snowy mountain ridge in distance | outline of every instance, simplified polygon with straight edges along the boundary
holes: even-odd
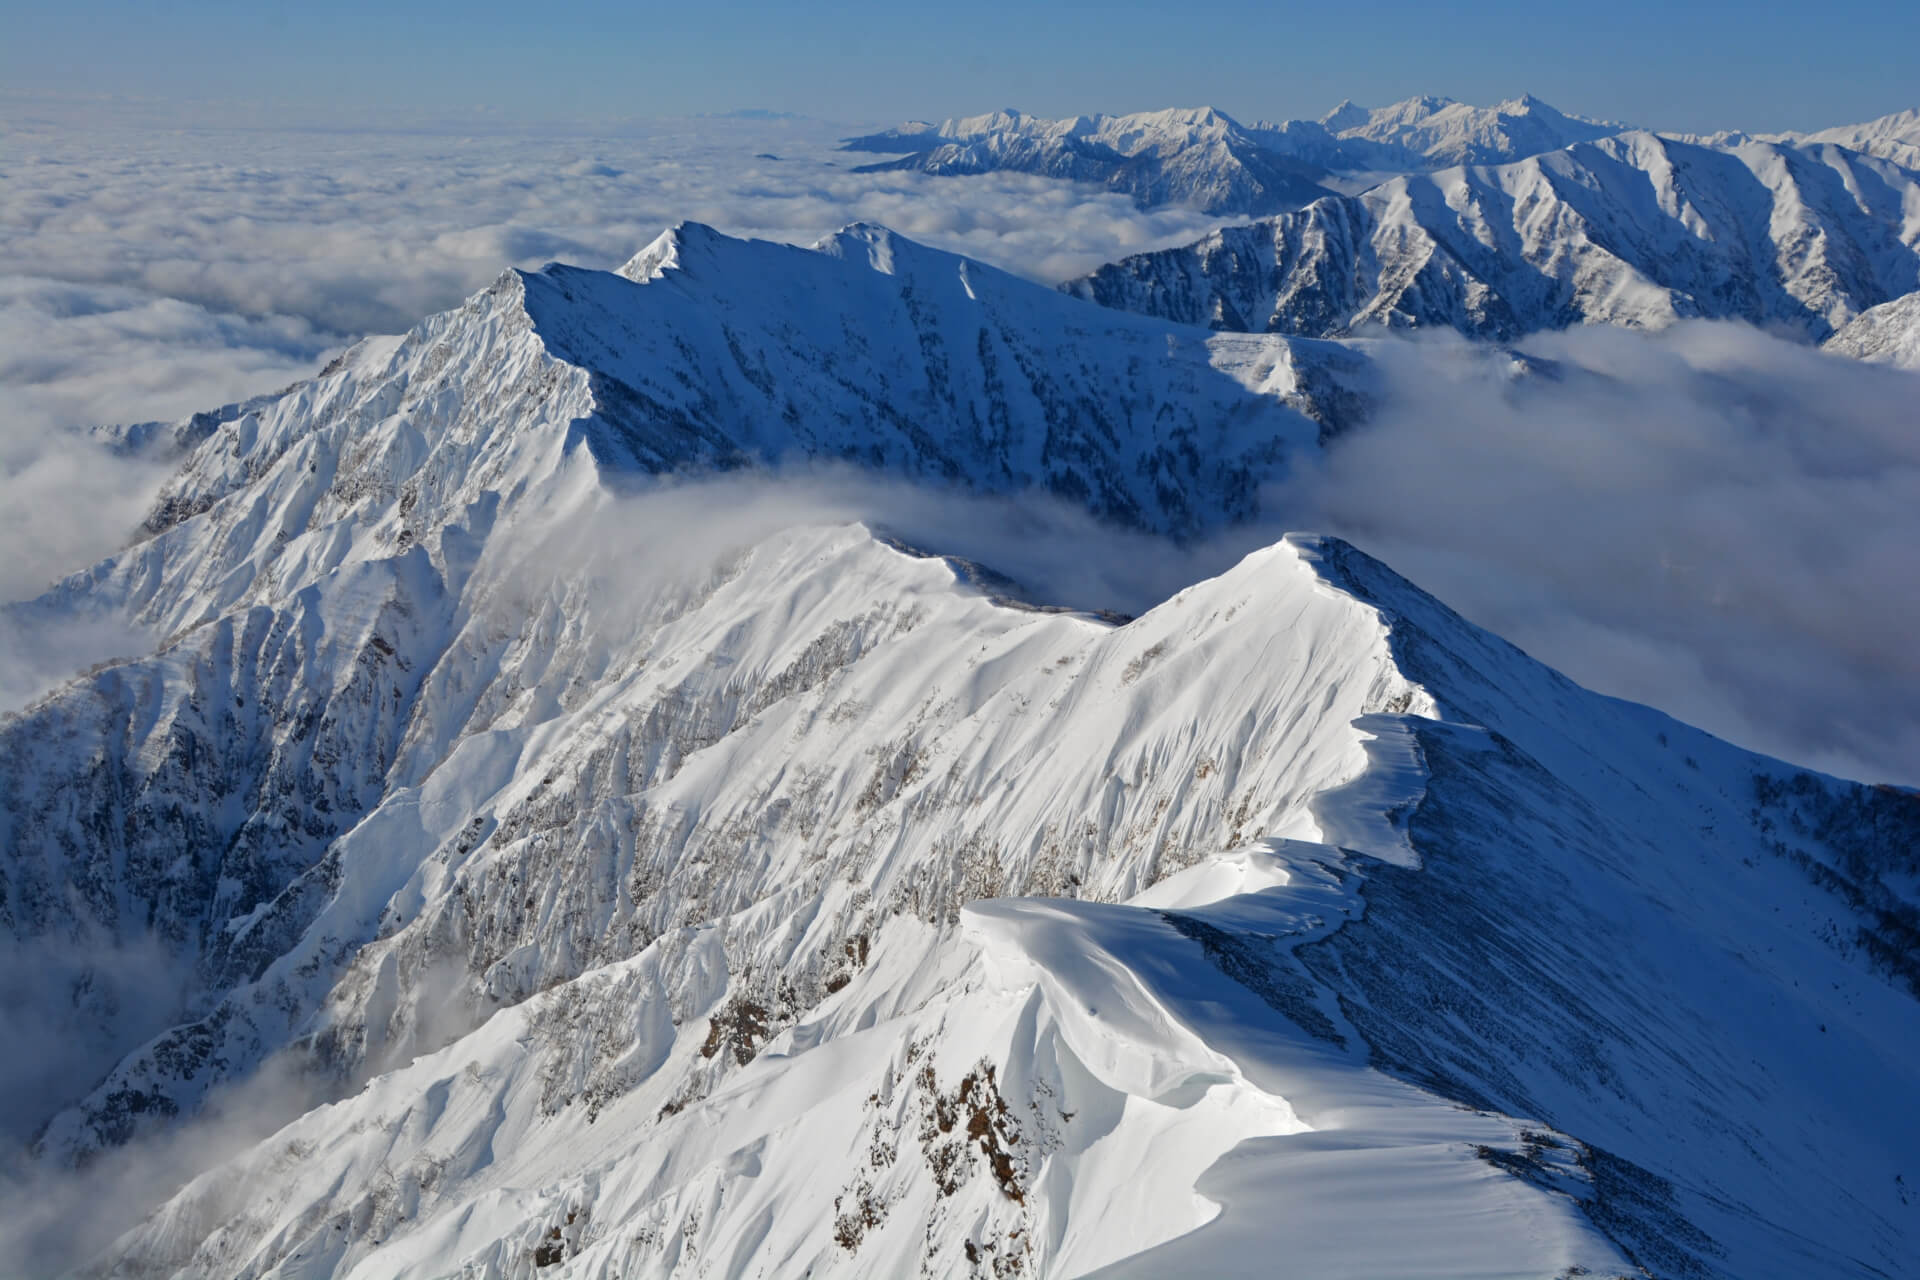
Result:
[[[1459,167],[1392,179],[1355,196],[1323,198],[1296,212],[1216,231],[1193,245],[1130,257],[1061,287],[1105,305],[1224,330],[1329,337],[1365,332],[1370,327],[1450,327],[1475,337],[1506,338],[1585,322],[1652,328],[1690,317],[1739,319],[1825,338],[1860,313],[1920,287],[1920,172],[1835,146],[1800,147],[1757,142],[1713,150],[1637,131],[1581,143],[1506,165]]]
[[[1854,358],[1920,371],[1920,290],[1867,309],[1844,326],[1823,344],[1824,349]]]
[[[1920,799],[1795,770],[1567,682],[1337,540],[1289,537],[1126,622],[1005,602],[934,546],[774,500],[793,482],[714,470],[806,459],[980,493],[1045,491],[1135,527],[1180,534],[1235,516],[1367,386],[1365,345],[1221,334],[1100,308],[861,225],[805,251],[680,226],[613,272],[518,272],[401,338],[367,340],[314,380],[211,426],[160,499],[143,540],[49,592],[37,610],[130,612],[164,638],[152,653],[93,671],[0,722],[0,916],[13,943],[109,938],[177,965],[186,997],[145,1025],[106,972],[53,973],[36,988],[81,1064],[35,1139],[44,1165],[83,1159],[184,1117],[265,1061],[319,1095],[108,1240],[75,1241],[86,1221],[55,1201],[8,1256],[82,1264],[80,1274],[250,1277],[1267,1274],[1281,1255],[1317,1275],[1895,1276],[1920,1246],[1905,1155],[1918,1149]]]
[[[1892,161],[1912,169],[1920,169],[1920,108],[1911,108],[1866,122],[1812,131],[1751,134],[1743,131],[1726,131],[1710,134],[1672,134],[1677,140],[1712,146],[1734,146],[1753,141],[1783,143],[1802,146],[1836,145]]]
[[[1627,131],[1631,126],[1565,114],[1530,94],[1488,107],[1476,107],[1444,97],[1419,96],[1371,111],[1346,101],[1318,121],[1294,121],[1254,126],[1256,134],[1268,147],[1339,170],[1413,171],[1462,165],[1502,163]]]
[[[1183,202],[1213,213],[1258,215],[1293,209],[1332,193],[1325,184],[1334,175],[1419,171],[1458,163],[1498,163],[1620,132],[1627,127],[1567,116],[1530,95],[1487,109],[1440,98],[1415,98],[1370,112],[1346,103],[1321,120],[1243,125],[1211,107],[1049,120],[1010,109],[936,124],[915,121],[890,130],[843,140],[845,150],[904,154],[861,171],[908,170],[951,176],[1006,170],[1097,184],[1127,194],[1143,207]]]
[[[930,126],[917,122],[877,134],[845,139],[842,149],[907,155],[859,167],[857,172],[916,171],[943,177],[1008,171],[1099,185],[1126,195],[1142,208],[1183,202],[1213,213],[1261,213],[1296,207],[1329,192],[1322,167],[1270,149],[1237,122],[1210,107],[1109,116],[1099,115],[1047,121],[1011,109]]]

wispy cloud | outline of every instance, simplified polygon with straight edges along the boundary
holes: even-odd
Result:
[[[1686,324],[1657,336],[1588,328],[1531,340],[1526,349],[1552,364],[1547,373],[1518,377],[1507,356],[1448,341],[1386,345],[1379,353],[1392,390],[1373,424],[1340,441],[1278,499],[1291,518],[1344,533],[1459,610],[1592,687],[1655,705],[1744,745],[1861,778],[1920,783],[1920,555],[1920,436],[1913,431],[1920,376],[1840,360],[1734,325]]]

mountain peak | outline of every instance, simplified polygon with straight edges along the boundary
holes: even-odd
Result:
[[[617,274],[636,283],[645,283],[659,278],[669,270],[686,270],[690,253],[709,253],[716,244],[731,239],[710,225],[690,220],[682,220],[667,229],[618,269]]]
[[[883,274],[895,274],[896,249],[906,245],[906,252],[922,251],[922,247],[896,237],[892,230],[881,224],[867,221],[854,221],[814,243],[811,247],[815,252],[852,262],[863,262]]]
[[[948,138],[963,139],[1000,132],[1027,128],[1037,123],[1036,118],[1016,108],[1004,107],[999,110],[981,115],[947,120],[938,130],[940,135]]]
[[[1435,114],[1447,108],[1463,105],[1456,100],[1442,95],[1416,95],[1387,106],[1372,114],[1379,116],[1388,116],[1396,118],[1412,118]]]
[[[1562,112],[1530,93],[1524,93],[1518,97],[1500,103],[1493,109],[1503,115],[1524,115],[1537,113],[1553,116],[1564,116]]]
[[[1319,123],[1329,130],[1335,132],[1365,124],[1372,114],[1370,110],[1360,106],[1350,99],[1344,99],[1335,108],[1320,118]]]

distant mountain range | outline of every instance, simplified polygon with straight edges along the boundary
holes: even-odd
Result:
[[[1894,161],[1910,168],[1920,168],[1920,109],[1908,109],[1863,123],[1833,127],[1815,131],[1750,134],[1742,131],[1726,131],[1709,134],[1675,134],[1679,139],[1705,145],[1732,146],[1750,141],[1781,142],[1806,146],[1832,144]]]
[[[1329,337],[1363,332],[1370,328],[1450,327],[1469,335],[1502,339],[1583,322],[1655,327],[1686,317],[1727,318],[1788,328],[1821,340],[1867,309],[1920,288],[1920,172],[1837,146],[1746,142],[1728,148],[1694,145],[1644,132],[1629,132],[1494,166],[1467,166],[1392,178],[1357,195],[1324,197],[1302,209],[1216,231],[1193,245],[1127,258],[1062,287],[1105,305],[1224,330]]]
[[[1256,125],[1256,134],[1267,147],[1341,171],[1404,171],[1505,162],[1624,131],[1631,126],[1565,114],[1530,94],[1489,107],[1477,107],[1444,97],[1420,96],[1373,110],[1346,101],[1318,121],[1294,121]]]
[[[919,121],[843,140],[843,150],[893,155],[856,171],[912,171],[944,176],[1015,172],[1104,186],[1147,208],[1182,203],[1213,214],[1263,216],[1288,212],[1328,196],[1357,193],[1378,182],[1455,167],[1506,164],[1639,130],[1633,126],[1566,114],[1529,94],[1491,107],[1477,107],[1442,97],[1421,96],[1372,110],[1346,101],[1320,119],[1244,124],[1211,107],[1046,120],[1011,109],[938,123]],[[1920,167],[1920,110],[1909,110],[1864,123],[1802,133],[1660,134],[1671,141],[1714,149],[1732,149],[1758,142],[1814,149],[1831,144],[1911,168]]]
[[[906,170],[948,177],[1006,171],[1091,183],[1124,194],[1143,207],[1174,203],[1190,204],[1213,213],[1258,213],[1296,207],[1330,192],[1324,166],[1270,147],[1262,136],[1209,107],[1114,116],[1086,116],[1050,121],[1010,110],[933,125],[915,122],[887,132],[846,140],[846,149],[909,154],[860,168],[862,172]]]
[[[905,154],[861,171],[909,170],[948,176],[1004,171],[1067,179],[1106,186],[1144,206],[1183,202],[1213,213],[1264,214],[1297,207],[1335,190],[1327,184],[1341,174],[1426,169],[1452,164],[1500,162],[1619,132],[1622,126],[1568,116],[1530,96],[1482,109],[1443,98],[1420,97],[1370,112],[1346,102],[1321,120],[1245,125],[1212,108],[1044,119],[1009,110],[937,124],[918,122],[844,141],[847,150]]]

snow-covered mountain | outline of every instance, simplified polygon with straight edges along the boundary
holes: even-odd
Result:
[[[126,611],[161,637],[153,653],[97,668],[0,724],[0,925],[25,948],[74,938],[180,967],[182,1004],[144,1011],[125,999],[140,973],[47,971],[40,997],[86,1057],[37,1140],[45,1164],[81,1158],[182,1117],[266,1059],[324,1100],[202,1173],[94,1258],[90,1274],[240,1277],[1267,1274],[1280,1256],[1317,1275],[1895,1276],[1920,1246],[1912,1188],[1920,1027],[1920,801],[1792,769],[1564,681],[1338,541],[1290,538],[1126,621],[1022,599],[988,569],[792,501],[793,473],[719,475],[762,462],[829,461],[947,491],[1047,492],[1134,528],[1191,534],[1255,512],[1261,486],[1365,398],[1365,345],[1217,334],[1107,310],[860,226],[807,252],[683,226],[613,273],[521,272],[401,338],[364,342],[312,382],[178,434],[188,453],[141,540],[28,608],[57,618]],[[22,1196],[18,1261],[110,1209]]]
[[[1655,327],[1686,317],[1737,318],[1825,337],[1863,311],[1920,287],[1920,173],[1845,149],[1751,142],[1722,151],[1643,133],[1628,133],[1498,166],[1457,168],[1393,179],[1356,196],[1327,198],[1278,218],[1222,229],[1191,246],[1131,257],[1062,287],[1105,305],[1226,330],[1330,336],[1362,332],[1369,326],[1448,326],[1474,336],[1506,337],[1585,322]]]
[[[932,125],[919,121],[882,133],[847,139],[843,145],[848,150],[909,154],[860,168],[861,172],[909,170],[949,177],[1007,171],[1101,185],[1128,196],[1142,207],[1185,202],[1212,213],[1265,213],[1297,207],[1329,192],[1319,181],[1327,175],[1321,167],[1269,149],[1250,130],[1210,107],[1109,116],[1095,115],[1052,121],[1009,110]]]
[[[1417,97],[1372,112],[1345,102],[1321,120],[1243,125],[1211,107],[1045,120],[1012,109],[935,124],[920,121],[843,141],[843,149],[898,155],[860,171],[910,170],[949,176],[1009,171],[1098,184],[1128,195],[1143,207],[1183,202],[1213,213],[1259,215],[1294,209],[1328,194],[1329,176],[1419,171],[1463,163],[1499,163],[1618,133],[1626,127],[1568,116],[1529,95],[1485,109],[1443,98]]]
[[[1743,131],[1726,131],[1705,135],[1675,134],[1678,139],[1705,145],[1732,146],[1752,141],[1779,142],[1806,146],[1835,145],[1893,161],[1909,168],[1920,168],[1920,107],[1902,111],[1859,124],[1837,126],[1816,131],[1751,134]]]
[[[1269,148],[1337,170],[1407,171],[1508,162],[1627,131],[1630,126],[1568,115],[1529,94],[1491,107],[1476,107],[1444,97],[1418,96],[1382,108],[1367,109],[1346,101],[1318,121],[1295,120],[1256,126],[1256,137]]]
[[[1804,144],[1833,144],[1888,159],[1911,168],[1920,168],[1920,108],[1912,108],[1860,124],[1840,126],[1798,135],[1796,140]]]
[[[1868,308],[1823,343],[1825,349],[1854,358],[1920,370],[1920,291]]]
[[[47,1146],[73,1156],[128,1136],[143,1116],[168,1116],[218,1080],[217,1060],[249,1064],[311,1012],[311,992],[279,993],[266,1014],[235,1009],[228,994],[261,979],[323,909],[336,874],[334,847],[397,786],[423,781],[452,748],[500,625],[466,599],[464,583],[491,545],[530,539],[529,525],[623,479],[790,461],[835,462],[951,489],[1054,493],[1112,522],[1164,533],[1194,533],[1257,513],[1259,490],[1360,403],[1366,361],[1339,344],[1222,337],[1102,310],[874,227],[852,227],[813,250],[733,239],[688,223],[669,232],[616,274],[563,268],[515,274],[401,339],[371,340],[286,395],[195,419],[163,437],[193,446],[147,524],[148,538],[16,613],[23,622],[122,611],[169,643],[160,659],[111,667],[0,727],[9,855],[0,869],[0,918],[15,936],[105,937],[128,945],[152,933],[196,957],[186,1022],[134,1057],[48,1132]],[[57,769],[30,743],[80,743]],[[102,985],[87,998],[110,1010],[116,996]],[[434,671],[463,692],[435,695]]]

